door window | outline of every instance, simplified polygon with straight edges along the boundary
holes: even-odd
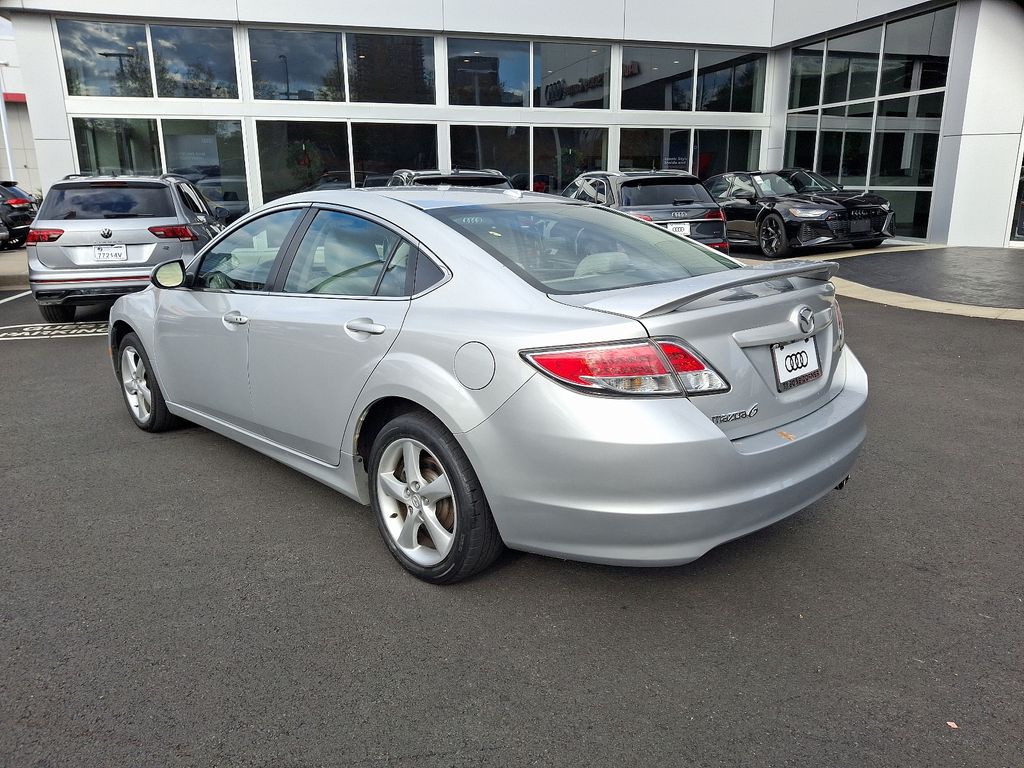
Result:
[[[278,211],[249,222],[215,244],[204,257],[196,277],[195,286],[202,289],[229,290],[263,290],[272,266],[293,227],[306,209],[298,208]]]
[[[731,174],[725,174],[710,181],[706,188],[716,200],[722,200],[726,198],[729,186],[733,177]]]
[[[577,196],[578,199],[593,203],[603,204],[607,201],[606,186],[603,181],[592,179],[586,179],[582,181],[580,190]]]
[[[357,296],[373,296],[383,275],[387,292],[382,285],[381,295],[406,295],[406,277],[410,248],[397,234],[371,221],[338,211],[320,211],[307,231],[298,249],[285,281],[284,291],[294,293]],[[393,252],[396,259],[389,265]],[[400,242],[404,246],[396,249]]]

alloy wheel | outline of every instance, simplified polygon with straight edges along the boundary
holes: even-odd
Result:
[[[122,353],[120,366],[122,383],[127,402],[133,414],[140,423],[146,423],[152,414],[153,398],[147,377],[148,373],[144,360],[135,348],[131,346],[126,346]]]
[[[769,217],[762,222],[761,231],[761,244],[762,252],[767,256],[774,256],[779,250],[783,235],[779,221],[773,217]]]

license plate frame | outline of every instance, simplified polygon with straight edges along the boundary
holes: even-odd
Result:
[[[818,354],[815,335],[784,343],[773,344],[770,349],[778,392],[785,392],[822,377],[822,373],[820,356]]]
[[[93,245],[93,261],[97,263],[120,262],[127,261],[127,252],[126,245],[122,244],[106,244],[102,245]]]
[[[674,222],[667,225],[669,231],[673,233],[685,236],[689,236],[691,233],[691,226],[690,222]]]

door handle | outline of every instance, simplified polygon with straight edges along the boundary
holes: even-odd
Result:
[[[344,326],[346,330],[355,333],[364,333],[374,335],[378,335],[382,334],[387,330],[386,326],[374,322],[369,318],[359,318],[348,321]]]
[[[226,323],[237,325],[243,325],[249,322],[249,318],[236,311],[232,311],[223,315],[222,320]]]

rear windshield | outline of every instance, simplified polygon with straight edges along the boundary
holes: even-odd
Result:
[[[625,182],[621,186],[622,206],[630,207],[698,203],[713,203],[713,199],[700,183],[689,183],[670,180],[650,179]]]
[[[736,268],[736,264],[725,257],[672,234],[666,230],[599,206],[541,203],[512,205],[471,206],[436,209],[431,214],[467,237],[535,287],[547,293],[568,294],[607,290],[631,286],[665,282]]]
[[[505,179],[487,176],[477,177],[460,177],[423,177],[414,179],[413,184],[417,185],[432,186],[445,185],[463,187],[487,187],[512,188],[510,183]]]
[[[0,186],[0,197],[5,199],[18,198],[34,200],[34,196],[30,193],[19,187],[14,185],[7,185],[3,186]]]
[[[39,220],[99,219],[122,218],[159,218],[176,216],[168,187],[164,184],[132,182],[112,182],[103,184],[89,183],[79,183],[56,186],[49,191],[38,214]]]

